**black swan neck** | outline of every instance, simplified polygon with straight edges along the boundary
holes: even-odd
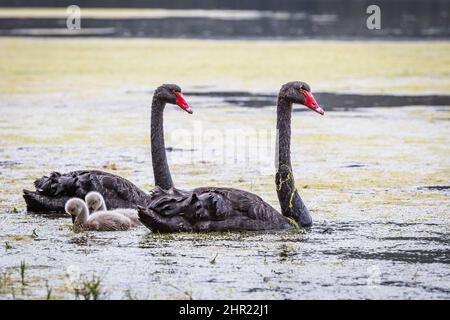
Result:
[[[155,185],[167,190],[173,187],[173,183],[167,160],[164,138],[163,117],[165,103],[154,97],[152,102],[151,113],[151,148],[152,162]]]
[[[277,139],[276,162],[277,171],[276,176],[276,186],[278,197],[280,203],[282,214],[287,217],[292,218],[302,227],[306,227],[312,225],[312,219],[296,188],[291,163],[290,151],[291,141],[291,125],[292,103],[279,96],[277,107]]]
[[[277,107],[277,157],[277,168],[281,165],[286,165],[291,166],[290,150],[291,132],[291,124],[292,104],[279,97]]]

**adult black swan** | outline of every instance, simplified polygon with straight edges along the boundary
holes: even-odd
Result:
[[[315,100],[307,83],[297,81],[288,83],[282,86],[278,96],[277,113],[277,171],[275,179],[277,192],[281,208],[281,214],[257,195],[241,190],[230,188],[218,188],[212,187],[198,188],[188,192],[172,190],[166,191],[160,188],[155,188],[153,197],[147,201],[146,206],[138,206],[139,217],[142,223],[150,229],[157,232],[218,231],[247,231],[285,229],[292,228],[294,220],[300,227],[309,227],[312,223],[312,219],[295,186],[290,156],[291,119],[292,107],[293,103],[302,104],[323,115],[324,111]]]
[[[71,198],[76,197],[83,199],[90,191],[98,191],[104,198],[106,205],[109,209],[124,208],[135,208],[140,204],[144,204],[148,195],[127,179],[113,174],[97,170],[80,170],[62,174],[55,172],[34,181],[36,191],[22,190],[28,211],[35,212],[64,212],[65,203]],[[179,86],[172,84],[164,84],[156,89],[153,96],[151,111],[151,148],[153,172],[156,186],[166,189],[173,188],[173,183],[167,161],[163,131],[163,114],[166,103],[177,105],[189,113],[193,113],[183,96]]]

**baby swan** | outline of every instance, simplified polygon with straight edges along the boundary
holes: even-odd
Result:
[[[127,217],[131,220],[133,228],[134,227],[141,225],[137,211],[137,210],[132,209],[120,208],[112,210],[107,210],[107,208],[103,196],[99,192],[93,191],[87,194],[85,198],[85,202],[89,210],[93,209],[93,212],[100,212],[98,211],[106,212],[110,212],[119,214],[123,215]]]
[[[122,231],[130,229],[133,224],[131,220],[125,216],[120,214],[109,211],[99,211],[89,215],[89,211],[87,205],[82,199],[76,198],[72,198],[65,203],[65,210],[72,218],[74,225],[76,231]]]

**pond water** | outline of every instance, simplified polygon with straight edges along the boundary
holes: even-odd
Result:
[[[94,5],[89,1],[80,1],[76,3],[81,9],[81,32],[71,32],[66,29],[66,7],[73,3],[60,3],[61,8],[47,8],[54,6],[53,2],[45,4],[42,0],[28,5],[42,8],[2,8],[0,12],[0,35],[27,36],[95,36],[121,37],[183,38],[234,39],[243,38],[247,39],[264,38],[302,39],[306,38],[323,39],[363,38],[368,39],[449,39],[450,29],[448,23],[449,2],[444,0],[414,1],[405,2],[401,0],[377,1],[381,15],[380,29],[371,30],[367,27],[368,7],[375,3],[367,0],[330,1],[326,0],[309,0],[307,1],[266,1],[256,4],[250,1],[242,2],[205,1],[207,2],[165,1],[148,3],[141,1],[126,4],[136,8],[113,8],[123,6],[123,2],[110,2],[102,4],[110,8],[89,8]]]
[[[450,298],[450,159],[450,106],[420,106],[359,108],[327,110],[323,117],[311,112],[294,112],[293,117],[292,157],[297,186],[314,219],[311,230],[260,233],[154,234],[142,227],[129,232],[73,233],[69,217],[27,213],[20,193],[23,188],[31,189],[34,179],[55,170],[63,172],[84,168],[101,169],[124,176],[146,190],[151,190],[153,181],[149,145],[149,116],[150,92],[126,89],[70,100],[57,93],[34,96],[26,95],[3,100],[0,127],[1,142],[0,153],[0,298],[76,298],[76,289],[81,280],[100,279],[100,298],[183,299],[272,299],[327,298],[399,299]],[[195,112],[191,116],[172,106],[167,106],[165,116],[166,144],[175,185],[184,188],[211,185],[233,186],[255,192],[278,208],[273,176],[275,107],[245,108],[238,102],[250,98],[244,96],[233,102],[223,97],[186,94]]]

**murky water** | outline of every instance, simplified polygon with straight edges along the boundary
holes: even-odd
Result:
[[[367,8],[374,3],[367,1],[353,0],[341,1],[316,0],[295,2],[265,1],[261,3],[211,1],[191,3],[184,1],[163,1],[159,3],[133,2],[132,6],[143,7],[135,10],[115,8],[111,10],[103,8],[95,10],[90,9],[92,2],[76,2],[82,9],[82,29],[79,33],[66,30],[66,16],[65,8],[46,9],[30,14],[31,10],[27,8],[28,13],[3,9],[4,13],[0,12],[0,35],[17,36],[90,36],[126,37],[179,38],[225,38],[232,39],[243,38],[247,39],[262,38],[302,39],[306,38],[323,39],[361,38],[368,39],[403,39],[407,38],[448,39],[450,35],[450,30],[448,22],[449,2],[444,0],[414,1],[405,2],[401,0],[377,1],[382,13],[382,24],[380,29],[370,30],[367,26]],[[54,2],[46,4],[40,1],[31,5],[48,7],[55,6]],[[124,3],[108,2],[102,5],[113,7],[117,4],[120,8]],[[158,9],[149,9],[149,5]],[[172,10],[159,9],[167,7]]]
[[[94,233],[74,233],[71,229],[70,218],[27,214],[21,195],[21,188],[32,188],[32,180],[54,170],[65,171],[83,168],[101,168],[125,176],[146,190],[151,188],[153,181],[148,143],[150,93],[126,89],[120,92],[105,92],[72,100],[60,94],[18,96],[1,101],[0,128],[1,143],[0,180],[0,299],[31,298],[45,299],[49,292],[52,298],[75,298],[74,284],[80,279],[101,278],[102,298],[220,299],[371,298],[399,299],[404,298],[450,298],[450,173],[450,106],[414,106],[398,108],[368,108],[329,111],[323,118],[311,112],[296,112],[293,116],[292,156],[297,185],[314,218],[312,230],[263,233],[184,234],[163,235],[153,234],[144,227],[128,232]],[[234,186],[255,192],[278,208],[273,178],[275,107],[245,108],[225,98],[185,94],[195,110],[192,117],[172,106],[166,108],[165,130],[171,168],[177,186],[187,188],[210,185]],[[27,266],[23,285],[19,266],[23,260]]]

